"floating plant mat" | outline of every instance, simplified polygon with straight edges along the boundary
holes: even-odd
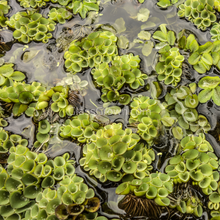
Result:
[[[97,220],[120,219],[124,220],[143,219],[184,220],[189,219],[220,220],[220,150],[220,16],[220,0],[49,0],[0,0],[0,220],[59,220]]]

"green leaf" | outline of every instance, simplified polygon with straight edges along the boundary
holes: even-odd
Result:
[[[208,53],[204,53],[201,58],[206,64],[211,65],[213,64],[213,61],[211,55]]]
[[[219,52],[220,50],[220,40],[218,40],[214,42],[213,45],[212,52]]]
[[[220,86],[217,86],[214,90],[212,97],[212,98],[214,102],[217,106],[220,106]]]
[[[183,132],[181,128],[177,126],[177,127],[172,128],[172,132],[175,138],[181,140],[183,137]]]
[[[118,34],[123,32],[126,31],[125,22],[123,18],[118,18],[120,19],[117,19],[113,25],[113,26]]]
[[[142,31],[138,34],[138,38],[142,39],[143,40],[150,40],[151,36],[150,32],[146,31]]]
[[[206,73],[206,69],[202,62],[200,61],[195,65],[193,66],[195,70],[199,73],[204,74],[202,73]]]
[[[146,8],[141,8],[138,13],[137,16],[137,20],[142,22],[146,22],[148,20],[150,13],[150,11]]]
[[[168,116],[164,117],[161,119],[161,120],[163,124],[167,127],[171,127],[174,123],[174,119],[171,117],[166,117]]]
[[[119,36],[118,39],[117,44],[119,48],[126,49],[129,47],[129,40],[124,36]]]
[[[202,91],[201,91],[198,96],[198,99],[200,103],[205,103],[209,100],[210,100],[213,94],[213,89],[206,89]]]
[[[173,31],[169,31],[167,35],[167,40],[170,45],[174,45],[176,39],[175,35]]]
[[[23,73],[19,71],[15,71],[11,76],[10,78],[13,80],[17,81],[21,81],[25,79],[25,77],[24,73]]]
[[[161,31],[157,31],[153,34],[153,38],[159,40],[160,41],[167,42],[167,35],[165,34]]]
[[[153,42],[150,41],[145,44],[144,45],[142,49],[142,52],[144,56],[149,56],[151,54],[154,44],[153,46]]]
[[[166,35],[167,35],[167,27],[166,29],[167,24],[162,24],[159,26],[162,32]]]
[[[199,49],[199,45],[197,41],[195,40],[193,40],[189,47],[189,49],[192,51],[190,52],[194,52],[198,50]]]
[[[121,113],[121,108],[118,106],[113,106],[109,107],[105,109],[105,113],[103,114],[108,115],[117,115]]]
[[[215,77],[207,76],[205,77],[204,77],[199,81],[198,86],[203,89],[208,89],[208,88],[212,89],[219,85],[220,81],[220,77],[218,76]]]
[[[197,52],[200,54],[201,53],[207,53],[211,51],[213,47],[213,43],[212,42],[208,42],[204,44],[205,45],[200,46]]]
[[[186,45],[186,49],[189,49],[191,43],[195,40],[195,36],[192,34],[190,34],[187,39]]]
[[[192,65],[194,65],[198,63],[200,58],[200,56],[198,52],[195,52],[189,57],[188,62]]]
[[[211,52],[211,54],[213,61],[213,65],[217,65],[218,62],[220,58],[220,55],[216,52]]]

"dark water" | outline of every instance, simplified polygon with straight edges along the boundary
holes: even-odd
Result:
[[[177,11],[177,7],[170,7],[166,10],[161,10],[156,4],[157,0],[146,0],[144,4],[140,5],[134,0],[113,0],[101,5],[101,15],[91,27],[96,28],[98,24],[104,24],[113,25],[116,19],[123,18],[125,22],[126,31],[120,34],[126,36],[131,43],[141,30],[141,26],[145,25],[144,30],[150,31],[152,35],[161,23],[167,23],[167,28],[177,33],[183,29],[189,30],[197,37],[198,41],[202,44],[210,40],[209,31],[203,32],[195,28],[193,24],[183,19],[181,19],[176,15]],[[76,29],[76,25],[83,25],[92,23],[87,19],[82,20],[78,15],[63,25],[57,25],[56,29],[53,33],[53,38],[47,44],[31,42],[26,46],[20,43],[13,43],[11,49],[5,53],[4,60],[15,64],[15,69],[26,73],[28,83],[38,81],[48,86],[53,86],[66,75],[64,65],[63,52],[59,52],[55,45],[56,43],[55,38],[58,38],[65,28]],[[90,187],[93,187],[97,195],[101,199],[102,205],[100,215],[104,215],[109,219],[113,218],[128,219],[132,219],[125,216],[124,211],[118,208],[119,197],[115,195],[115,189],[117,185],[107,184],[102,185],[85,173],[78,164],[81,154],[81,147],[68,141],[63,141],[46,152],[51,158],[69,151],[76,160],[76,172],[79,176],[83,177]],[[4,129],[17,134],[21,134],[25,137],[29,139],[29,147],[32,147],[34,141],[35,128],[31,119],[23,115],[17,118],[8,117],[9,126]],[[90,69],[77,75],[82,79],[89,81],[88,92],[85,98],[85,107],[89,112],[96,110],[96,107],[101,108],[103,104],[100,98],[101,92],[93,85]],[[119,50],[120,55],[130,52],[140,56],[141,60],[141,69],[150,76],[148,82],[152,81],[157,77],[153,72],[157,57],[154,49],[149,57],[143,57],[140,49],[132,48],[129,50]],[[157,156],[154,165],[155,170],[162,171],[166,164],[167,160],[174,152],[175,143],[168,138],[158,146],[154,146],[155,152],[162,152],[162,156]],[[198,113],[206,115],[212,127],[213,132],[220,117],[220,107],[216,107],[212,102],[198,105]],[[111,122],[122,122],[125,128],[128,124],[129,112],[128,106],[122,107],[122,114],[109,117]],[[199,79],[204,76],[197,73],[192,69],[190,69],[189,76],[184,76],[180,84],[183,85],[193,82],[198,83]],[[150,11],[150,17],[147,22],[141,22],[131,18],[136,15],[139,10],[147,7]],[[13,41],[12,30],[4,30],[0,32],[0,39],[10,46]],[[206,135],[208,140],[212,145],[216,153],[220,158],[220,146],[218,141],[211,133]],[[34,59],[27,63],[23,62],[23,54],[28,51],[35,51],[37,54]],[[10,0],[11,9],[9,15],[10,16],[19,11],[23,10],[15,0]],[[140,94],[150,96],[150,92],[144,87],[131,94],[133,96]],[[206,75],[219,75],[219,71],[213,68]],[[164,91],[159,98],[162,100],[167,90],[167,86],[162,85]],[[45,9],[41,9],[40,13],[44,15],[48,13],[49,7]],[[208,220],[208,215],[205,211],[203,215],[200,219]],[[151,219],[147,217],[131,218],[134,219]],[[185,219],[197,219],[194,217],[189,217],[185,216]],[[159,219],[168,219],[165,214]],[[174,216],[170,219],[179,219],[179,216]],[[153,22],[155,26],[149,26],[149,22]],[[125,91],[130,92],[127,88]]]

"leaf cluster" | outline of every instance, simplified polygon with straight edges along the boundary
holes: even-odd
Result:
[[[158,1],[157,5],[162,8],[166,8],[175,4],[179,2],[181,0],[158,0],[159,2]]]
[[[60,8],[56,9],[57,8],[52,8],[49,12],[48,16],[49,18],[50,19],[61,24],[65,24],[68,19],[72,18],[72,14],[64,8]]]
[[[1,0],[0,3],[0,27],[5,27],[7,26],[6,22],[8,19],[4,16],[9,12],[10,6],[8,4],[7,0]]]
[[[150,99],[149,97],[140,95],[140,96],[134,98],[130,105],[131,108],[129,122],[131,124],[137,124],[138,132],[140,135],[148,144],[150,147],[153,143],[154,139],[158,137],[161,133],[164,127],[170,127],[174,124],[174,119],[170,117],[170,115],[163,105],[158,100]]]
[[[186,0],[184,3],[179,6],[179,9],[178,14],[180,17],[184,17],[193,23],[200,29],[204,31],[213,24],[216,20],[217,19],[215,14],[214,5],[214,0],[197,0],[199,1],[191,0]]]
[[[18,12],[15,14],[11,16],[9,21],[6,21],[6,24],[10,27],[14,29],[16,29],[13,33],[13,37],[19,41],[20,42],[26,43],[26,44],[33,40],[38,41],[42,41],[43,43],[47,43],[50,38],[52,38],[52,34],[48,32],[50,32],[55,30],[55,25],[56,23],[50,19],[45,18],[40,14],[33,11],[29,11],[25,12]]]

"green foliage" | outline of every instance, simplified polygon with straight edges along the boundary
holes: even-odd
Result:
[[[11,147],[17,147],[21,146],[26,147],[28,145],[28,141],[25,139],[24,139],[19,135],[13,134],[9,134],[9,132],[4,130],[3,128],[0,128],[0,153],[8,153]]]
[[[79,13],[80,15],[83,19],[85,18],[87,13],[90,11],[94,11],[98,12],[99,10],[99,4],[97,0],[70,0],[70,2],[67,6],[67,8],[73,11],[73,14],[75,14]]]
[[[212,27],[210,31],[211,36],[211,40],[213,41],[220,40],[220,24],[216,22]]]
[[[122,130],[122,124],[117,124],[113,123],[112,125],[108,125],[103,128],[98,130],[91,138],[91,143],[89,143],[83,147],[83,156],[80,160],[80,165],[83,166],[84,170],[89,172],[90,175],[93,175],[97,178],[102,182],[109,180],[115,182],[130,180],[135,178],[142,179],[146,176],[149,175],[149,171],[153,168],[151,164],[155,159],[155,154],[153,150],[148,148],[143,144],[138,144],[140,137],[136,134],[132,133],[131,129]]]
[[[8,4],[7,0],[1,0],[0,3],[0,27],[6,27],[7,25],[6,23],[7,19],[4,15],[8,13],[10,8],[10,6]]]
[[[71,43],[68,51],[64,53],[64,58],[66,59],[65,64],[66,69],[74,74],[75,74],[82,71],[82,69],[95,67],[95,66],[100,64],[103,62],[109,63],[112,59],[114,56],[118,54],[117,46],[116,45],[117,37],[112,33],[108,31],[97,31],[92,33],[85,38],[80,41],[75,40]]]
[[[154,199],[155,203],[159,205],[160,206],[169,206],[170,204],[170,199],[166,197],[171,193],[173,192],[173,181],[170,177],[169,175],[162,173],[153,173],[148,176],[150,177],[146,177],[141,180],[139,179],[135,179],[131,181],[120,184],[116,189],[116,193],[120,195],[126,195],[130,193],[131,193],[138,197],[144,197],[148,199]]]
[[[180,153],[170,159],[168,164],[165,169],[166,173],[174,180],[174,183],[185,183],[192,179],[193,185],[198,185],[202,190],[205,195],[209,195],[218,188],[218,184],[219,178],[219,174],[217,170],[219,165],[217,156],[213,153],[213,149],[209,142],[205,138],[205,134],[201,134],[198,136],[188,136],[182,139],[180,145]]]
[[[84,113],[73,117],[72,120],[69,119],[65,121],[64,125],[60,127],[60,136],[64,138],[71,138],[81,143],[85,143],[89,141],[93,134],[99,129],[100,129],[100,125],[96,122],[92,121],[90,115],[86,113]]]
[[[140,135],[148,144],[150,147],[153,143],[154,139],[158,137],[161,133],[162,132],[164,127],[170,127],[173,125],[174,121],[170,116],[168,112],[165,108],[158,100],[150,99],[149,97],[140,95],[140,96],[134,98],[130,105],[131,109],[129,121],[130,124],[136,124],[138,129],[138,132]]]
[[[172,89],[171,92],[166,94],[165,99],[168,106],[167,107],[169,110],[171,117],[175,118],[181,128],[186,130],[188,134],[189,133],[194,133],[194,132],[198,134],[201,132],[206,132],[210,130],[211,128],[206,117],[202,115],[199,115],[196,109],[199,103],[197,95],[192,92],[188,87],[184,86],[180,86],[180,87],[176,89]]]
[[[21,6],[25,8],[31,8],[29,7],[34,8],[38,8],[46,6],[47,2],[51,1],[49,0],[17,0],[19,1]]]
[[[215,11],[216,9],[219,13],[220,11],[220,0],[214,0],[214,5]]]
[[[157,4],[159,7],[166,8],[175,4],[179,2],[179,0],[158,0],[159,2]]]
[[[63,8],[57,8],[59,9],[53,8],[49,11],[49,19],[50,19],[59,23],[62,24],[66,23],[66,20],[70,19],[72,16],[72,14],[70,12]]]
[[[12,86],[4,87],[0,89],[0,100],[7,103],[12,103],[13,107],[12,111],[14,116],[18,116],[25,112],[26,116],[33,116],[36,104],[41,93],[45,91],[46,89],[40,84],[42,83],[34,82],[31,84],[27,84],[24,82],[15,82],[15,80]]]
[[[37,13],[34,13],[33,11],[30,11],[26,12],[18,12],[10,17],[10,20],[5,23],[10,27],[14,29],[16,29],[13,33],[13,37],[19,41],[20,42],[26,43],[26,44],[33,40],[38,41],[42,41],[43,43],[47,43],[50,38],[52,38],[52,34],[48,32],[50,32],[55,30],[55,22],[49,19],[44,18],[41,14]]]
[[[77,104],[72,103],[71,100],[70,96],[70,91],[68,86],[65,87],[61,86],[56,86],[52,88],[49,90],[43,92],[45,93],[41,93],[37,101],[38,101],[36,104],[36,110],[40,111],[39,115],[40,114],[45,111],[45,109],[49,108],[54,112],[59,114],[59,117],[63,118],[67,116],[72,116],[74,113],[74,106],[77,106]]]
[[[205,103],[210,100],[212,99],[215,104],[219,106],[220,106],[220,85],[219,87],[220,81],[220,77],[216,76],[215,77],[209,76],[205,76],[207,77],[204,77],[199,81],[198,86],[202,89],[204,89],[199,93],[198,98],[199,102],[201,103]]]
[[[115,56],[111,62],[111,66],[106,62],[101,63],[101,64],[96,66],[91,72],[93,76],[98,87],[102,88],[103,95],[101,97],[104,102],[110,101],[110,102],[119,100],[120,104],[128,104],[128,101],[124,102],[121,98],[122,96],[119,92],[123,86],[127,84],[133,89],[137,89],[141,86],[144,86],[145,84],[144,80],[147,79],[147,75],[142,73],[139,69],[140,60],[139,56],[133,56],[133,54],[126,55],[120,56]]]
[[[214,0],[198,0],[200,1],[192,0],[186,0],[184,3],[179,6],[179,9],[178,14],[180,17],[184,17],[196,25],[199,29],[204,30],[205,30],[209,27],[216,21],[216,17],[214,8]]]
[[[160,55],[159,60],[159,61],[156,66],[156,72],[159,74],[158,79],[160,81],[165,81],[163,82],[167,85],[172,84],[173,86],[177,86],[181,79],[182,73],[182,63],[184,60],[184,56],[183,56],[179,53],[179,49],[175,47],[171,48],[169,47],[171,46],[166,46],[159,50]]]
[[[0,88],[4,87],[4,86],[8,87],[13,85],[15,81],[18,82],[23,81],[25,78],[26,77],[25,74],[19,71],[14,71],[13,66],[15,65],[10,63],[11,64],[6,64],[0,65]]]

